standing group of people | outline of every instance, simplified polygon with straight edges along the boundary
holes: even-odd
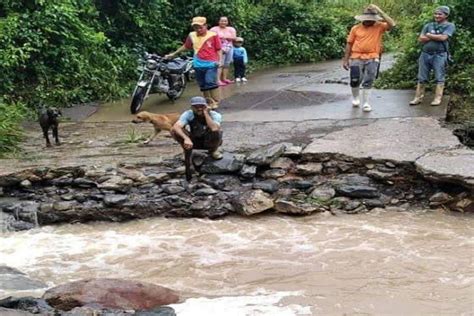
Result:
[[[229,75],[229,69],[232,62],[234,66],[234,73],[235,82],[239,83],[240,82],[247,82],[245,75],[246,65],[248,61],[248,58],[246,50],[243,46],[243,38],[237,36],[235,28],[229,25],[228,17],[222,16],[219,20],[218,25],[210,29],[211,32],[215,32],[221,40],[221,47],[222,53],[221,66],[218,71],[218,86],[224,86],[233,83],[234,81],[228,79]]]
[[[370,101],[370,91],[378,73],[381,54],[383,49],[382,42],[383,33],[392,29],[395,25],[395,21],[376,5],[371,4],[364,10],[363,14],[355,17],[360,23],[352,28],[348,36],[343,62],[343,66],[346,70],[350,70],[350,82],[352,93],[352,106],[357,107],[362,106],[363,111],[370,112],[372,108]],[[415,97],[409,104],[414,105],[420,104],[424,96],[425,86],[429,79],[431,71],[433,70],[436,84],[435,95],[431,105],[436,106],[441,104],[444,88],[446,69],[449,58],[449,39],[453,36],[455,29],[454,24],[447,21],[451,9],[447,6],[439,6],[434,13],[434,22],[427,23],[423,28],[418,39],[422,46],[422,50],[418,62],[417,87]]]
[[[237,37],[235,28],[231,27],[227,17],[220,17],[219,25],[208,30],[206,17],[194,17],[191,24],[193,29],[189,34],[183,45],[174,52],[165,56],[165,58],[172,58],[183,51],[192,49],[194,53],[193,58],[193,66],[195,70],[197,82],[204,97],[198,96],[191,98],[191,109],[184,112],[171,129],[171,135],[182,147],[184,151],[187,180],[191,179],[191,154],[193,149],[200,149],[207,150],[212,158],[217,160],[223,157],[219,149],[222,142],[222,131],[220,126],[222,119],[221,114],[216,111],[220,99],[219,92],[219,87],[232,83],[228,78],[230,64],[234,63],[234,74],[236,82],[246,82],[245,73],[245,66],[248,61],[247,53],[243,45],[243,38]]]
[[[194,17],[191,24],[193,29],[189,34],[183,45],[174,52],[165,56],[165,58],[172,58],[178,54],[186,50],[194,50],[193,64],[196,74],[196,79],[201,90],[211,109],[216,109],[220,100],[218,87],[233,83],[229,78],[229,67],[233,61],[234,67],[235,82],[246,82],[245,71],[245,66],[248,61],[247,53],[243,46],[243,37],[237,37],[235,28],[229,26],[229,21],[227,17],[221,17],[219,21],[219,25],[208,30],[207,21],[205,17]]]
[[[222,143],[221,114],[214,110],[218,107],[219,97],[219,87],[233,82],[228,79],[230,64],[234,63],[234,75],[237,82],[245,81],[245,65],[248,60],[246,50],[242,47],[243,39],[236,36],[236,30],[229,26],[228,17],[220,17],[219,24],[208,31],[206,17],[195,17],[191,22],[193,30],[188,36],[184,44],[174,52],[164,57],[171,58],[185,50],[194,50],[193,64],[196,72],[196,78],[204,97],[192,97],[191,102],[191,109],[183,113],[171,131],[172,136],[180,143],[184,150],[186,165],[186,176],[190,179],[190,161],[192,149],[207,149],[213,159],[222,159],[222,154],[218,149]],[[382,42],[383,34],[395,27],[395,21],[376,5],[370,4],[362,14],[355,17],[360,23],[352,27],[348,36],[343,59],[343,68],[350,71],[350,81],[352,96],[352,106],[361,107],[364,112],[371,112],[370,92],[379,70],[380,60],[383,49]],[[420,103],[424,94],[424,87],[429,79],[430,72],[434,71],[436,83],[435,97],[431,105],[435,106],[440,104],[443,93],[446,67],[449,56],[449,39],[454,34],[455,26],[447,21],[450,11],[448,6],[439,6],[434,13],[434,21],[424,26],[418,39],[422,46],[422,51],[419,58],[418,81],[415,98],[409,104],[416,105]]]

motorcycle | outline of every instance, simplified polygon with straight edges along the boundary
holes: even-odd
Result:
[[[156,93],[165,93],[169,99],[173,101],[181,97],[188,81],[194,77],[194,71],[192,68],[192,58],[176,58],[171,60],[163,59],[165,58],[155,54],[145,53],[144,57],[141,61],[141,65],[137,68],[141,73],[132,95],[131,107],[130,108],[132,114],[136,114],[142,106],[144,101],[148,98],[149,94]]]

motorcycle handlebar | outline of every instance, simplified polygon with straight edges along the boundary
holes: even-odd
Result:
[[[170,59],[166,59],[164,56],[160,56],[156,54],[152,53],[145,52],[144,55],[145,60],[150,58],[155,60],[158,61],[166,63],[172,61],[176,59],[180,59],[188,61],[192,60],[192,57],[187,56],[183,57],[175,57]]]

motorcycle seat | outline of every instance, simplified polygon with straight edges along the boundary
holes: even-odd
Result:
[[[186,67],[187,63],[187,61],[180,59],[175,59],[173,60],[172,60],[167,63],[167,67],[172,74],[179,74],[183,73]]]

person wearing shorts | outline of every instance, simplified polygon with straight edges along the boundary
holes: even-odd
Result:
[[[229,26],[229,21],[227,17],[223,16],[219,19],[218,26],[212,27],[209,31],[215,32],[219,37],[221,41],[222,52],[221,65],[223,67],[218,70],[218,85],[223,86],[232,83],[232,81],[228,79],[229,69],[230,65],[233,60],[233,42],[236,37],[236,31],[234,27]]]
[[[191,23],[194,31],[190,33],[186,39],[185,43],[174,52],[165,56],[165,58],[169,59],[186,50],[194,49],[193,65],[196,75],[196,79],[201,90],[208,103],[210,108],[215,109],[218,107],[218,103],[220,99],[217,78],[218,67],[222,58],[221,41],[216,33],[208,30],[207,27],[207,21],[205,17],[194,17]]]

